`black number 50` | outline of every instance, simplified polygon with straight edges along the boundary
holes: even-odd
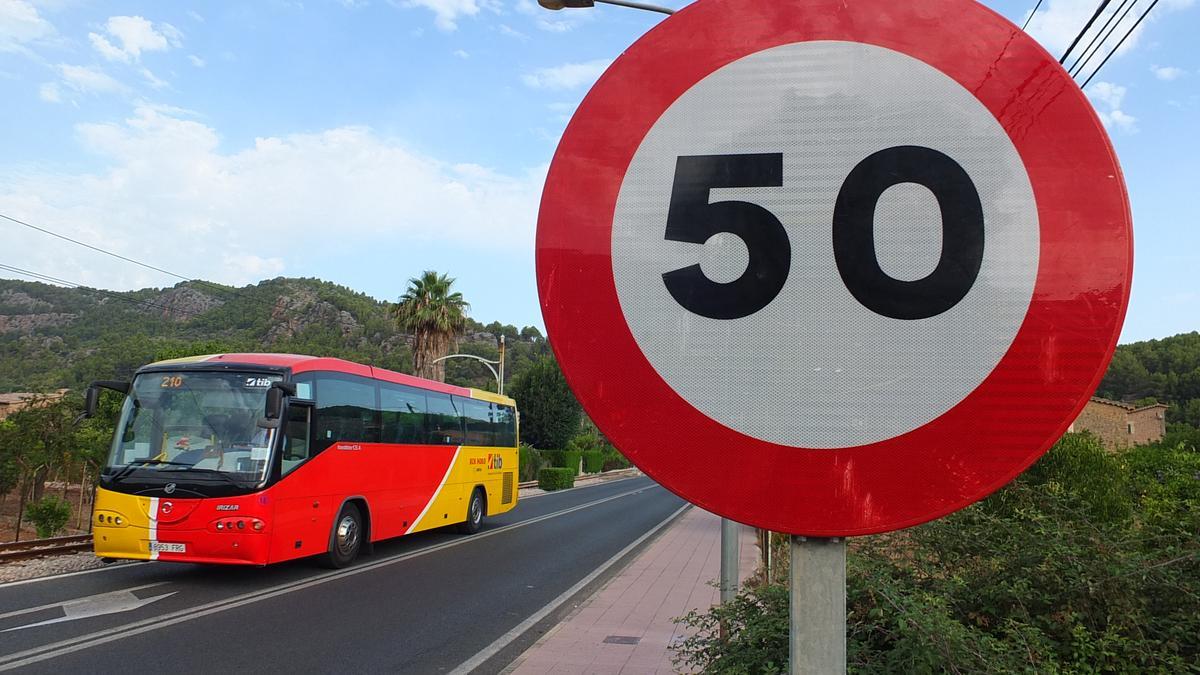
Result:
[[[855,166],[841,186],[832,218],[833,252],[839,273],[850,293],[865,307],[883,316],[907,320],[923,319],[942,314],[963,299],[975,282],[983,260],[985,223],[976,187],[961,166],[947,155],[923,146],[897,146],[874,153]],[[783,288],[791,265],[791,247],[785,228],[776,216],[762,206],[742,201],[709,202],[709,190],[724,187],[782,187],[782,153],[757,154],[680,156],[677,161],[665,233],[666,240],[702,244],[715,234],[724,232],[736,235],[744,241],[750,257],[744,274],[733,282],[718,283],[705,276],[698,264],[664,273],[663,280],[671,296],[688,311],[713,319],[731,320],[748,316],[766,307]],[[912,281],[899,280],[882,271],[877,258],[874,235],[874,214],[880,196],[889,188],[900,183],[915,183],[928,188],[938,201],[942,228],[942,248],[937,266],[928,276]]]

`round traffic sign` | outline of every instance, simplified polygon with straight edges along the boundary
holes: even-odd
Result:
[[[571,387],[600,429],[645,472],[686,499],[723,516],[773,530],[818,536],[865,534],[913,525],[962,508],[1014,478],[1058,438],[1092,394],[1114,349],[1128,299],[1132,263],[1130,213],[1116,158],[1095,113],[1059,63],[1014,25],[971,0],[748,2],[701,0],[664,21],[616,60],[583,101],[564,134],[548,175],[538,222],[537,267],[542,309],[552,344]]]

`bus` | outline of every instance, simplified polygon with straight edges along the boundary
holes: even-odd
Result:
[[[295,355],[242,353],[211,355],[161,361],[139,368],[131,382],[101,381],[89,386],[85,415],[94,415],[101,388],[126,394],[111,447],[97,487],[94,514],[94,550],[97,557],[224,564],[263,565],[317,555],[331,567],[342,567],[379,540],[451,525],[468,534],[479,531],[485,517],[509,511],[517,504],[518,416],[513,399],[481,390],[454,386],[334,358]]]

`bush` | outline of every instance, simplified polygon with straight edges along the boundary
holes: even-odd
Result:
[[[598,473],[602,471],[605,457],[603,451],[589,451],[582,454],[585,473]]]
[[[27,520],[33,523],[40,538],[52,537],[63,529],[71,517],[71,508],[68,502],[52,495],[47,495],[42,499],[27,506],[25,514]]]
[[[1089,435],[1066,435],[1036,466],[988,499],[940,519],[907,530],[851,539],[847,560],[847,657],[850,672],[1194,672],[1200,664],[1200,519],[1200,455],[1183,449],[1144,446],[1114,456],[1102,452]],[[730,605],[681,619],[699,632],[676,648],[677,662],[711,673],[764,673],[786,670],[787,589],[781,585],[751,588]],[[713,629],[723,618],[730,627],[729,637],[722,642]],[[779,560],[780,578],[785,578],[786,560]]]
[[[572,470],[574,476],[578,476],[580,472],[582,464],[582,452],[567,450],[562,453],[563,462],[563,466]]]
[[[619,469],[629,468],[631,465],[628,459],[613,447],[610,446],[605,452],[602,467],[602,471],[607,471]]]
[[[519,448],[518,480],[521,482],[536,480],[541,469],[549,464],[549,460],[543,452],[526,444],[522,444]]]
[[[580,462],[582,456],[580,452],[567,450],[548,450],[543,452],[548,459],[548,464],[553,467],[566,468],[570,468],[576,477],[579,473]]]
[[[563,467],[547,467],[540,470],[538,476],[538,487],[546,491],[551,491],[572,488],[574,484],[575,473],[571,469]]]
[[[674,646],[673,663],[688,672],[743,674],[787,673],[789,663],[789,594],[786,587],[779,585],[763,585],[739,592],[732,601],[724,605],[716,605],[706,612],[692,611],[675,621],[690,627],[692,634]],[[722,622],[728,627],[730,638],[721,640],[720,629]]]

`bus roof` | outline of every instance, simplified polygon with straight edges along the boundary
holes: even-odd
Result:
[[[147,365],[154,367],[177,365],[184,366],[196,364],[231,364],[290,368],[293,374],[311,371],[329,371],[346,373],[481,400],[515,406],[515,401],[509,397],[474,388],[461,387],[332,357],[317,357],[305,355],[270,353],[228,353],[193,356],[160,361]]]

